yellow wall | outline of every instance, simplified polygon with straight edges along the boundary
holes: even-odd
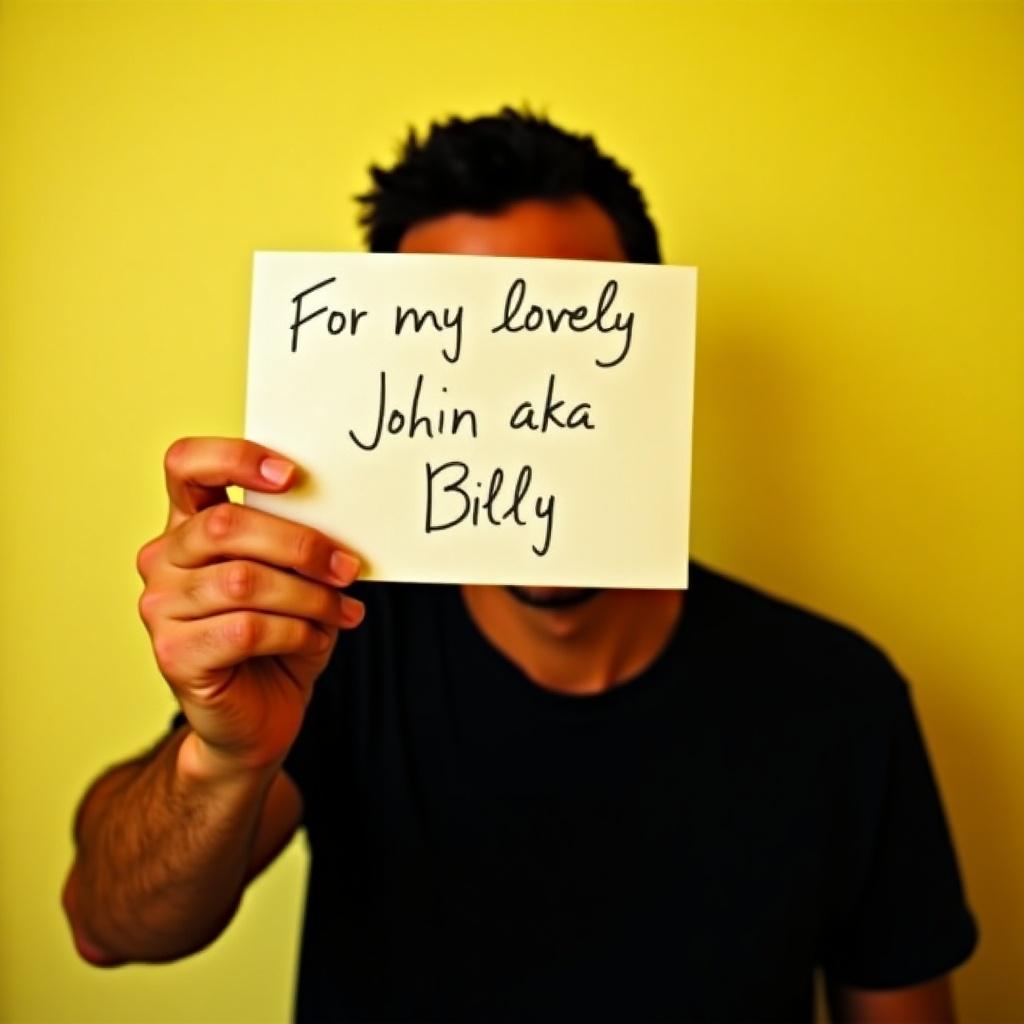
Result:
[[[1024,520],[1024,6],[994,3],[373,2],[369,3],[3,3],[0,7],[0,362],[3,498],[0,514],[0,799],[0,1019],[22,1021],[270,1021],[288,1016],[305,855],[300,843],[251,891],[230,930],[208,952],[178,965],[98,971],[75,960],[57,904],[70,854],[70,814],[86,782],[103,764],[144,747],[165,725],[172,707],[135,614],[134,551],[163,524],[161,451],[178,434],[241,431],[250,255],[253,248],[358,248],[350,195],[362,187],[367,161],[389,159],[403,127],[449,112],[472,114],[526,99],[571,126],[588,127],[637,171],[661,226],[668,260],[701,266],[693,538],[697,556],[858,626],[886,647],[913,682],[984,938],[958,983],[966,1021],[1024,1021],[1024,654],[1021,629]]]

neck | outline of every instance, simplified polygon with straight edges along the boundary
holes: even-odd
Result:
[[[585,603],[564,608],[538,608],[523,604],[504,588],[495,586],[462,586],[462,596],[469,615],[486,639],[536,684],[550,690],[580,696],[596,694],[628,682],[649,667],[665,647],[683,610],[683,591],[653,590],[604,590]]]

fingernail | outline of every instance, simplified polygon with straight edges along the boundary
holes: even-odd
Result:
[[[362,602],[346,595],[342,595],[341,611],[342,617],[345,625],[350,626],[358,625],[362,620],[365,614],[365,607]]]
[[[359,559],[341,550],[337,550],[332,553],[330,561],[330,571],[340,585],[346,586],[356,578],[360,567]]]
[[[294,469],[294,465],[289,461],[268,456],[261,461],[259,468],[261,475],[270,482],[276,485],[283,485],[288,481]]]

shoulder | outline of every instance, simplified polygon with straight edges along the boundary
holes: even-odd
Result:
[[[846,710],[857,717],[884,718],[895,715],[907,698],[907,684],[885,651],[855,627],[699,563],[691,562],[689,602],[703,640],[720,660],[743,678],[748,688],[769,692],[773,700],[806,706]]]

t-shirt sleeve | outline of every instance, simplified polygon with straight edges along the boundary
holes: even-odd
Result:
[[[863,877],[832,937],[824,968],[830,984],[883,989],[911,986],[946,973],[970,957],[978,938],[976,924],[966,902],[953,843],[908,686],[897,675],[887,762],[872,835],[868,836]]]

